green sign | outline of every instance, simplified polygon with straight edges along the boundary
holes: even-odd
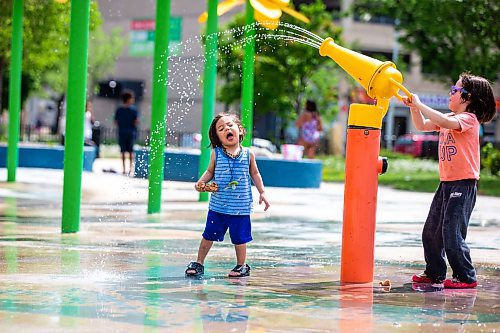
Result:
[[[154,52],[155,26],[155,19],[135,19],[131,21],[129,49],[129,55],[133,57],[152,57]],[[180,55],[180,47],[182,27],[182,17],[171,17],[170,20],[169,43],[169,53],[172,55]]]

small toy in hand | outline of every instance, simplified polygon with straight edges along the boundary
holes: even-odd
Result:
[[[203,190],[207,192],[217,192],[218,190],[218,184],[216,182],[212,182],[210,183],[205,183],[203,187]]]

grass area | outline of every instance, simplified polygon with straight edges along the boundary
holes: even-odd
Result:
[[[388,157],[389,166],[387,172],[379,177],[379,184],[390,186],[397,189],[412,191],[427,192],[434,192],[439,184],[438,165],[437,161],[425,159],[419,159],[406,155],[391,152],[383,150],[380,155]],[[344,158],[339,156],[318,156],[323,162],[323,181],[328,182],[343,182],[345,174],[344,172],[345,164]],[[478,189],[480,194],[494,196],[500,196],[500,177],[488,175],[482,173]]]
[[[496,176],[486,175],[481,174],[481,178],[479,182],[478,189],[479,193],[481,194],[493,196],[500,197],[500,177]]]

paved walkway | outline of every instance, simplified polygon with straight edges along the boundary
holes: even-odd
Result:
[[[254,240],[249,246],[248,261],[252,267],[252,277],[232,280],[224,277],[234,264],[234,249],[228,241],[214,245],[207,259],[205,279],[197,280],[183,278],[185,265],[195,257],[206,214],[207,203],[199,203],[192,183],[164,182],[162,213],[147,215],[148,181],[101,171],[112,168],[120,170],[116,160],[97,160],[92,173],[83,173],[80,233],[61,235],[60,230],[63,175],[62,170],[18,169],[17,183],[0,182],[0,332],[7,332],[177,332],[375,332],[428,330],[433,331],[491,331],[500,329],[500,317],[497,300],[500,295],[498,284],[500,257],[500,199],[480,196],[474,211],[468,236],[472,257],[478,270],[480,287],[476,290],[460,291],[441,290],[409,283],[409,276],[423,269],[423,254],[420,241],[420,234],[433,194],[405,192],[379,187],[374,284],[341,286],[339,282],[343,188],[342,184],[322,184],[320,189],[266,188],[272,207],[267,213],[258,206],[252,220]],[[378,280],[391,280],[391,287],[379,287]],[[0,179],[6,179],[6,169],[0,169]]]

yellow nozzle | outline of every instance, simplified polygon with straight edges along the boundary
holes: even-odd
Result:
[[[352,77],[361,84],[371,98],[388,100],[395,96],[402,99],[398,92],[401,88],[411,99],[411,95],[407,89],[402,86],[403,77],[394,64],[388,61],[383,62],[337,45],[332,38],[327,38],[322,42],[319,52],[321,56],[328,56],[333,60],[341,67]]]
[[[266,0],[250,0],[250,4],[254,9],[254,17],[257,22],[264,27],[272,30],[276,29],[279,25],[279,20],[282,14],[282,12],[278,5]]]
[[[274,30],[278,28],[280,22],[279,18],[275,19],[266,16],[259,12],[260,11],[255,10],[254,13],[254,17],[257,22],[262,26],[267,29]]]
[[[254,15],[255,19],[259,24],[268,29],[275,29],[279,27],[280,18],[284,12],[306,23],[310,22],[308,18],[302,14],[288,7],[291,0],[249,0],[251,5],[254,9]]]

